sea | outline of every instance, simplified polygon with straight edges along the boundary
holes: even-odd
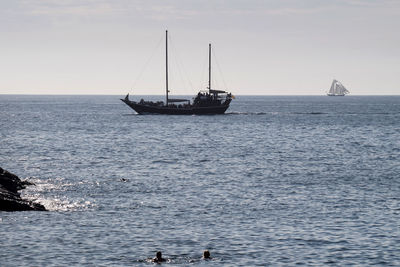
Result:
[[[157,266],[149,260],[160,250],[167,261],[161,265],[172,266],[400,266],[400,96],[236,96],[225,115],[196,116],[138,115],[120,100],[125,96],[39,95],[0,95],[0,167],[37,184],[21,191],[22,197],[42,203],[49,211],[0,212],[0,266]],[[135,100],[146,99],[163,100],[162,96],[130,96]],[[202,260],[203,250],[210,250],[212,259]]]

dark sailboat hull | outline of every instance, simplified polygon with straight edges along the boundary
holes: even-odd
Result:
[[[208,92],[200,91],[194,99],[192,104],[190,104],[190,100],[182,99],[169,99],[168,78],[168,31],[166,31],[166,65],[165,63],[166,71],[166,101],[165,105],[160,101],[156,102],[140,100],[140,102],[130,101],[128,93],[125,98],[120,99],[139,114],[154,114],[177,115],[207,115],[224,114],[229,107],[229,105],[233,97],[230,93],[220,90],[216,90],[211,87],[211,44],[209,44],[209,73]],[[175,105],[179,102],[185,102],[185,104]],[[220,97],[222,93],[225,97]]]
[[[184,107],[181,108],[177,107],[155,106],[148,105],[144,104],[140,104],[129,100],[120,99],[139,114],[143,115],[148,114],[153,114],[176,115],[211,115],[224,114],[229,107],[230,101],[228,101],[223,104],[216,106],[206,106],[202,107],[198,106]]]

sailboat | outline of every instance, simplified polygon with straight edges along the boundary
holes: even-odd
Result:
[[[166,94],[166,99],[165,104],[162,100],[157,102],[141,100],[138,102],[129,100],[129,94],[127,94],[125,98],[120,100],[122,101],[139,114],[156,114],[179,115],[201,115],[224,114],[229,107],[230,103],[234,97],[232,94],[222,90],[213,89],[211,85],[211,44],[209,44],[209,78],[207,90],[200,90],[196,97],[193,98],[193,102],[187,99],[175,99],[169,98],[168,77],[168,31],[166,31],[166,72],[166,86],[165,90]]]
[[[338,81],[334,79],[332,82],[329,92],[326,94],[329,96],[344,96],[350,92]]]

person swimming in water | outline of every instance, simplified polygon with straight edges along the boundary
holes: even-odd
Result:
[[[210,258],[210,254],[209,250],[205,250],[203,253],[203,259],[210,259],[211,257]]]
[[[163,258],[162,259],[162,255],[161,251],[159,251],[156,253],[156,257],[152,259],[154,260],[151,261],[158,263],[164,262],[167,260]]]

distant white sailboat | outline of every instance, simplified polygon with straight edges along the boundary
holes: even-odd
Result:
[[[329,96],[344,96],[349,93],[350,93],[340,82],[334,79],[332,82],[329,92],[326,94]]]

